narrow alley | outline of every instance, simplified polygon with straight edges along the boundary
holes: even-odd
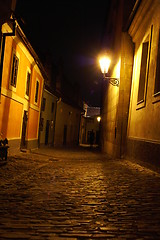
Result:
[[[68,149],[40,149],[31,153],[22,153],[8,158],[7,163],[1,161],[0,166],[0,239],[32,239],[36,240],[47,239],[59,240],[68,239],[72,240],[93,239],[160,239],[160,173],[137,162],[126,160],[107,160],[104,155],[96,151],[92,151],[82,148],[74,150]]]

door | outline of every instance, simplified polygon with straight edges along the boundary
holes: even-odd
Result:
[[[67,137],[67,125],[64,125],[64,129],[63,138],[63,145],[66,145]]]
[[[28,111],[24,111],[23,120],[22,128],[21,143],[21,148],[26,148],[26,133],[28,118]]]
[[[45,140],[45,145],[47,145],[48,144],[49,132],[50,121],[48,119],[46,123],[46,127]]]

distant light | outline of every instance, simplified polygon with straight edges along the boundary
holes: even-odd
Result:
[[[98,123],[99,122],[101,121],[101,117],[99,115],[97,118]]]
[[[103,74],[107,73],[111,62],[110,58],[106,57],[103,57],[99,59],[100,66],[102,73],[105,73]]]

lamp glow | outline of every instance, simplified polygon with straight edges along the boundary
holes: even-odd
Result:
[[[110,66],[111,60],[109,57],[103,56],[105,57],[100,58],[99,61],[100,66],[101,70],[101,71],[103,74],[103,79],[106,80],[108,79],[109,80],[109,84],[110,82],[113,86],[117,86],[118,87],[120,82],[119,81],[119,77],[118,75],[118,79],[117,77],[113,77],[107,76],[108,71]],[[119,74],[117,74],[120,75],[120,64],[118,64],[118,68],[117,69]]]
[[[107,73],[111,62],[110,58],[107,57],[103,57],[99,59],[100,67],[103,74],[106,74]]]
[[[99,122],[101,121],[101,117],[99,115],[97,118],[98,123]]]

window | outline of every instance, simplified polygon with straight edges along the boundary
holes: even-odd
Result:
[[[43,98],[42,101],[42,108],[41,106],[42,111],[45,111],[46,102],[46,98]]]
[[[35,103],[38,103],[38,99],[39,91],[39,81],[37,79],[36,83],[36,87],[35,98]]]
[[[146,99],[147,86],[148,80],[149,67],[150,57],[151,44],[152,38],[152,32],[153,26],[151,26],[150,35],[149,33],[145,40],[142,44],[142,50],[141,61],[140,72],[139,85],[138,94],[137,105],[137,109],[139,109],[143,107],[145,107]]]
[[[160,95],[160,29],[159,32],[159,36],[158,47],[157,60],[156,75],[155,82],[154,91],[154,95],[159,93]]]
[[[15,53],[13,55],[12,65],[11,76],[11,84],[10,82],[11,86],[12,86],[16,88],[17,81],[18,69],[19,60]]]
[[[43,131],[44,125],[44,118],[40,118],[40,131]]]
[[[30,97],[29,96],[30,82],[31,77],[31,73],[28,71],[27,70],[27,74],[26,87],[26,93],[25,91],[26,96]]]
[[[54,109],[54,102],[52,102],[51,112],[53,113]]]
[[[147,41],[148,42],[144,42],[142,48],[142,55],[141,62],[140,75],[139,84],[138,99],[138,103],[140,103],[144,101],[145,91],[145,87],[147,71],[147,66],[148,52],[149,42]]]
[[[90,117],[88,118],[87,119],[87,123],[94,123],[94,119]]]

